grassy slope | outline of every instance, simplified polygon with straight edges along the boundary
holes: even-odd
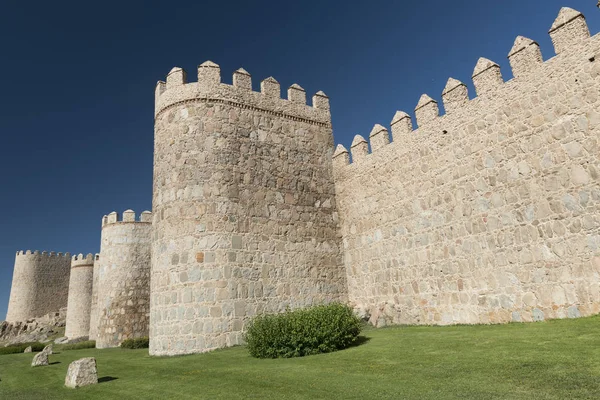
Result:
[[[243,346],[204,354],[170,358],[149,357],[146,350],[86,350],[64,351],[50,358],[51,366],[30,368],[31,354],[0,355],[0,399],[291,399],[444,399],[448,398],[499,399],[551,399],[600,398],[600,316],[585,319],[552,321],[540,323],[492,326],[414,327],[397,327],[366,331],[367,343],[341,352],[295,359],[261,360],[251,358]],[[85,356],[95,356],[98,362],[99,376],[104,382],[92,387],[70,390],[62,387],[69,362]]]

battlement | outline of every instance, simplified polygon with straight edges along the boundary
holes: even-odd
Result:
[[[86,255],[84,255],[80,253],[81,254],[75,255],[73,256],[71,262],[71,268],[82,267],[93,267],[95,260],[99,260],[99,256],[98,254],[94,256],[94,255],[90,253]]]
[[[122,223],[152,223],[152,213],[149,211],[145,211],[141,213],[138,220],[136,220],[136,213],[132,210],[127,210],[120,214],[114,211],[109,214],[102,217],[102,227],[113,224]]]
[[[440,115],[437,101],[426,94],[422,95],[415,109],[415,116],[418,127],[414,128],[410,115],[403,111],[397,111],[390,124],[393,140],[402,143],[398,145],[404,148],[407,142],[419,142],[421,146],[428,146],[427,141],[439,143],[439,137],[446,134],[452,137],[453,133],[451,128],[467,121],[471,116],[481,112],[505,107],[514,92],[527,93],[532,90],[528,78],[532,76],[551,76],[553,67],[565,58],[579,57],[583,62],[587,62],[600,72],[595,49],[600,48],[600,39],[597,35],[591,38],[583,13],[564,6],[549,31],[555,50],[556,56],[544,62],[538,43],[522,36],[517,37],[508,55],[514,79],[504,82],[499,64],[483,57],[478,60],[472,74],[472,80],[476,90],[476,97],[469,99],[467,85],[456,79],[450,77],[441,95],[446,114]],[[370,145],[360,134],[355,136],[349,154],[344,146],[338,145],[333,157],[336,168],[351,164],[359,164],[368,160],[371,153],[377,152],[387,147],[390,142],[387,131],[378,123],[374,129],[379,134],[369,136]]]
[[[393,142],[384,126],[375,124],[368,139],[356,134],[349,151],[339,144],[333,155],[333,171],[350,301],[369,315],[375,325],[398,324],[498,323],[584,316],[600,312],[599,297],[588,295],[598,283],[598,275],[593,275],[594,261],[600,254],[600,224],[584,223],[596,219],[600,201],[597,141],[600,130],[600,34],[591,37],[582,13],[564,7],[549,31],[556,55],[545,62],[537,42],[519,35],[507,55],[514,77],[506,82],[497,62],[480,57],[471,75],[477,97],[470,99],[466,84],[450,77],[440,96],[446,113],[441,115],[436,99],[423,94],[415,108],[416,130],[410,115],[399,110],[390,123]]]
[[[248,317],[262,311],[272,311],[343,299],[346,291],[337,224],[334,183],[329,150],[333,143],[329,102],[324,92],[317,92],[308,106],[306,92],[299,84],[293,84],[287,90],[287,98],[283,99],[279,82],[271,76],[261,81],[259,91],[253,91],[251,74],[242,68],[234,72],[231,86],[222,82],[219,66],[210,61],[198,66],[198,82],[187,84],[187,74],[180,68],[173,69],[164,83],[157,84],[154,139],[153,223],[147,233],[140,229],[133,235],[125,229],[103,230],[101,264],[111,264],[110,252],[118,263],[127,252],[136,255],[129,266],[143,269],[138,255],[143,248],[145,233],[152,243],[151,294],[151,355],[170,355],[201,351],[241,343],[244,324]],[[121,308],[113,295],[115,285],[107,285],[112,305],[117,311],[100,319],[97,347],[119,345],[115,340],[113,316]],[[186,329],[194,321],[213,325],[214,329],[192,332]],[[110,272],[104,279],[128,282],[117,274],[130,269],[122,267]],[[209,286],[214,293],[188,299],[183,293],[204,293]],[[255,271],[273,271],[262,275],[238,273],[239,268]],[[198,308],[213,310],[212,315],[197,313]],[[182,293],[168,302],[163,301],[172,293]],[[134,247],[130,236],[139,243],[138,250]],[[127,305],[128,292],[124,291],[123,300]],[[218,289],[213,281],[217,276],[220,281]],[[129,235],[125,242],[120,233]],[[105,302],[100,294],[98,302]]]
[[[22,256],[35,256],[51,258],[70,258],[71,256],[69,252],[65,253],[59,252],[58,253],[53,251],[47,252],[49,251],[43,251],[35,250],[33,251],[29,250],[21,251],[23,250],[15,252],[17,257]]]
[[[243,67],[234,72],[231,85],[221,82],[220,66],[210,61],[206,61],[198,67],[198,82],[187,82],[187,72],[179,67],[173,68],[167,76],[166,81],[159,81],[156,86],[155,95],[155,117],[167,109],[178,104],[197,101],[210,102],[224,102],[230,105],[236,105],[242,108],[255,108],[294,119],[297,118],[328,126],[330,125],[330,112],[329,99],[321,90],[312,97],[312,105],[307,104],[306,92],[299,84],[293,84],[287,89],[287,99],[281,99],[281,88],[279,83],[274,77],[269,77],[261,81],[259,93],[252,90],[252,77]]]

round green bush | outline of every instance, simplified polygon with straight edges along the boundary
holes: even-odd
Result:
[[[356,342],[361,330],[361,321],[346,304],[335,303],[322,305],[271,315],[266,314],[255,317],[249,324],[245,338],[250,354],[258,358],[289,358],[331,352],[347,348]]]

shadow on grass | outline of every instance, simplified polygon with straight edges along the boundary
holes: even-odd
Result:
[[[371,340],[371,338],[364,336],[358,336],[356,341],[351,345],[347,348],[357,347],[367,343]]]
[[[52,365],[61,364],[61,362],[59,361],[54,361],[56,362],[52,362],[47,365]]]
[[[116,380],[119,378],[110,376],[106,376],[98,379],[98,383],[110,382],[111,381]]]

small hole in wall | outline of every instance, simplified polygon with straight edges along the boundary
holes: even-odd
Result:
[[[447,130],[442,130],[444,131],[441,133],[446,134],[449,132]]]
[[[595,60],[595,56],[593,56],[590,58],[589,59],[590,62],[594,62]]]
[[[578,82],[578,79],[575,79],[575,82]]]

